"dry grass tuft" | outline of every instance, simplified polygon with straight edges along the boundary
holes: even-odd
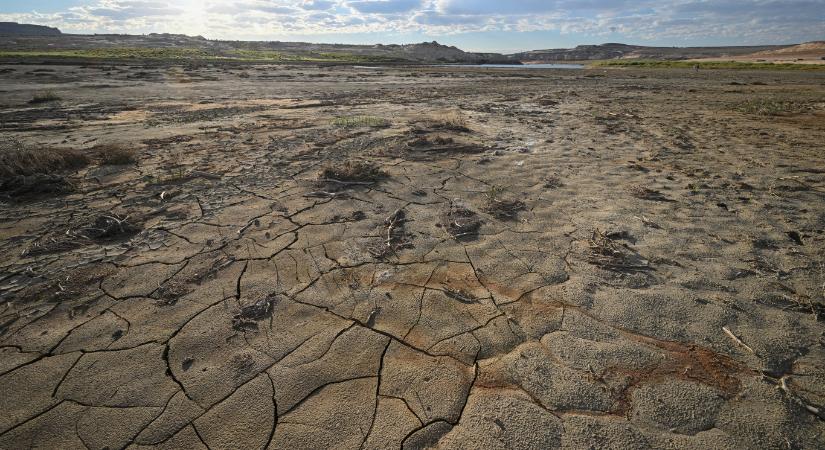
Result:
[[[40,174],[51,174],[56,172],[81,169],[90,163],[90,158],[84,153],[78,150],[47,147],[26,147],[15,141],[11,141],[0,145],[0,178],[8,178],[18,176],[30,176]]]
[[[333,120],[333,126],[340,128],[359,128],[363,127],[376,128],[386,128],[392,125],[388,119],[374,116],[364,116],[357,116],[339,117]]]
[[[39,104],[58,101],[62,98],[53,91],[49,90],[49,91],[40,92],[35,94],[32,99],[27,103],[31,104]]]
[[[382,170],[376,165],[370,162],[354,161],[348,161],[342,164],[327,167],[323,169],[319,176],[319,181],[330,182],[339,182],[349,184],[370,184],[381,180],[387,177],[387,173]]]
[[[103,145],[92,148],[92,152],[98,156],[102,165],[127,165],[134,164],[137,162],[135,150],[126,148],[118,145]]]
[[[451,131],[466,132],[470,131],[467,119],[460,111],[451,111],[438,114],[426,122],[426,126],[432,129],[449,130]]]

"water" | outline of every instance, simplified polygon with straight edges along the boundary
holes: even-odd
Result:
[[[531,64],[519,65],[497,64],[439,64],[430,66],[431,67],[448,67],[471,68],[513,69],[583,69],[587,66],[580,64]],[[352,66],[356,69],[383,70],[392,66]]]
[[[482,64],[478,65],[439,65],[439,67],[463,67],[486,68],[518,69],[583,69],[586,67],[581,64],[533,64],[517,65],[495,64]]]

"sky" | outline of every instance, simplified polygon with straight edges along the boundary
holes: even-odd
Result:
[[[304,41],[333,43],[374,44],[412,43],[435,40],[471,51],[510,52],[612,42],[646,45],[677,46],[787,44],[825,39],[825,0],[509,0],[240,0],[234,1],[196,0],[0,0],[0,20],[56,26],[66,33],[179,33],[202,36],[211,39]]]

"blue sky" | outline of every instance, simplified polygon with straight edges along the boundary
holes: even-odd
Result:
[[[513,0],[509,1],[455,0],[165,0],[0,0],[0,20],[52,25],[70,33],[135,33],[166,32],[199,35],[215,39],[265,40],[294,40],[351,43],[405,43],[435,40],[469,50],[507,52],[610,42],[673,46],[700,45],[739,45],[800,42],[825,39],[825,0],[636,0]]]

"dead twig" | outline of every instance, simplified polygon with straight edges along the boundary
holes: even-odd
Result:
[[[646,226],[656,229],[662,229],[662,227],[645,216],[635,216],[635,218],[641,221]]]
[[[345,181],[328,178],[321,178],[316,181],[333,183],[343,185],[372,185],[376,183],[374,182],[369,182],[349,181]]]
[[[198,177],[213,180],[218,180],[222,179],[222,175],[214,174],[207,172],[197,170],[193,170],[190,174],[191,177],[196,178]]]
[[[306,198],[349,198],[349,194],[345,192],[335,192],[317,191],[313,191],[303,195]]]
[[[380,259],[385,259],[391,254],[397,256],[397,252],[403,249],[412,247],[412,243],[408,240],[404,229],[404,225],[407,221],[404,209],[398,209],[384,220],[384,225],[386,229],[386,237],[382,245],[368,249],[373,256]]]
[[[645,261],[640,258],[625,245],[621,244],[597,228],[593,232],[589,241],[590,253],[587,259],[590,263],[596,265],[605,269],[620,272],[638,272],[652,270],[653,268]]]
[[[471,294],[459,289],[454,289],[447,287],[443,287],[443,292],[449,297],[453,299],[457,300],[462,303],[467,304],[477,303],[478,299]]]
[[[751,347],[746,344],[731,331],[728,327],[724,326],[722,328],[723,332],[729,337],[736,343],[744,348],[750,352],[750,353],[755,354],[755,352]]]
[[[482,222],[477,213],[463,206],[451,204],[450,208],[443,216],[441,225],[450,236],[457,240],[471,240],[477,238]]]

